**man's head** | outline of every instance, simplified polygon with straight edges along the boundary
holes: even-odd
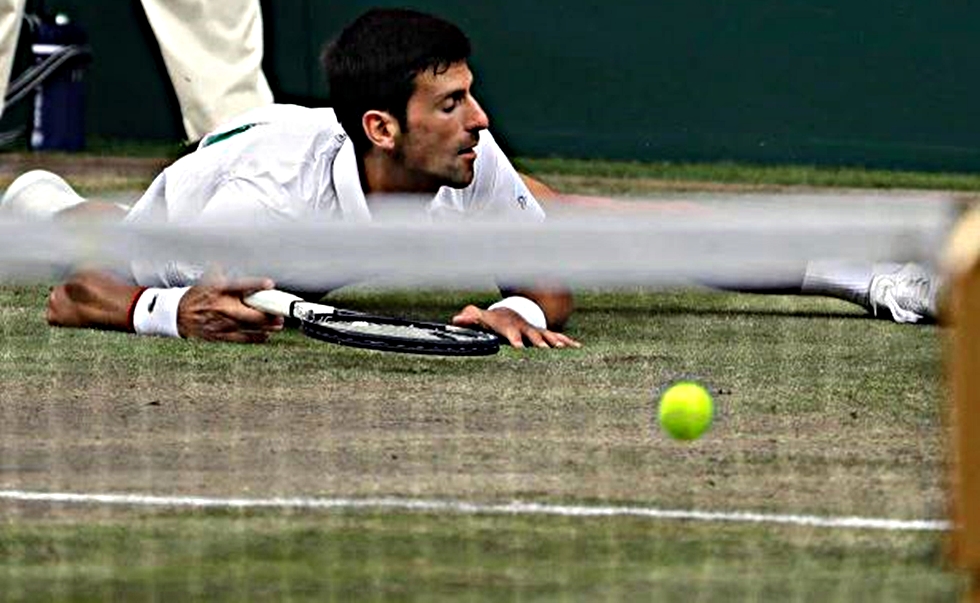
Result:
[[[324,66],[329,80],[332,104],[339,120],[352,140],[359,155],[363,157],[372,152],[380,152],[393,161],[415,188],[436,188],[443,185],[462,187],[472,182],[475,155],[472,151],[478,140],[479,131],[487,127],[487,116],[471,94],[472,76],[466,61],[470,54],[470,44],[464,33],[454,25],[436,17],[405,9],[374,9],[364,14],[343,30],[324,55]]]

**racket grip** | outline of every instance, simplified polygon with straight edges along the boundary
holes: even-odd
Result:
[[[285,292],[273,289],[268,290],[261,290],[243,298],[243,302],[251,308],[270,314],[285,317],[292,317],[292,304],[297,301],[304,301],[301,297]]]

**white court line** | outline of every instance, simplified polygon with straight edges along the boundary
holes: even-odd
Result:
[[[849,516],[829,516],[774,514],[746,512],[715,512],[692,510],[660,509],[651,507],[558,505],[515,501],[503,504],[485,504],[451,500],[387,498],[227,498],[184,496],[162,496],[127,494],[111,494],[61,493],[0,490],[0,500],[42,503],[187,508],[244,509],[278,508],[283,509],[328,510],[380,509],[402,511],[437,512],[474,515],[536,515],[570,517],[630,517],[695,521],[790,525],[795,526],[897,531],[945,531],[951,528],[950,522],[942,520],[910,520]]]

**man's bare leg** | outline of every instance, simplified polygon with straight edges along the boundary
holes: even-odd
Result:
[[[754,283],[736,279],[729,281],[715,281],[705,284],[714,288],[744,293],[821,296],[844,300],[859,305],[876,316],[903,322],[933,321],[937,319],[940,279],[923,267],[912,264],[831,261],[811,261],[799,266],[798,274]],[[533,195],[545,204],[560,205],[562,201],[559,193],[545,184],[529,176],[521,174],[522,179]],[[610,199],[603,206],[610,209],[617,201]]]

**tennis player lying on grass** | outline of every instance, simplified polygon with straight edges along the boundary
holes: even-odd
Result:
[[[515,222],[543,220],[543,210],[487,130],[489,119],[471,93],[470,42],[456,26],[432,16],[405,10],[370,10],[347,27],[324,56],[334,109],[273,105],[255,109],[203,138],[197,149],[165,169],[123,219],[132,223],[163,221],[186,224],[261,223],[322,217],[359,221],[370,220],[382,193],[407,193],[432,195],[427,212],[436,219],[475,215],[501,217]],[[125,330],[142,334],[241,342],[262,342],[282,327],[282,319],[248,308],[241,299],[254,291],[274,287],[269,279],[216,283],[201,281],[202,269],[172,262],[162,266],[134,262],[127,280],[106,271],[79,271],[50,292],[47,317],[50,325]],[[520,348],[524,341],[538,347],[578,346],[577,342],[558,331],[572,312],[572,296],[561,288],[505,290],[505,298],[485,309],[467,305],[452,319],[455,324],[490,329]],[[21,176],[7,191],[0,207],[13,214],[67,218],[120,210],[104,204],[83,201],[64,180],[49,172],[35,171]]]

